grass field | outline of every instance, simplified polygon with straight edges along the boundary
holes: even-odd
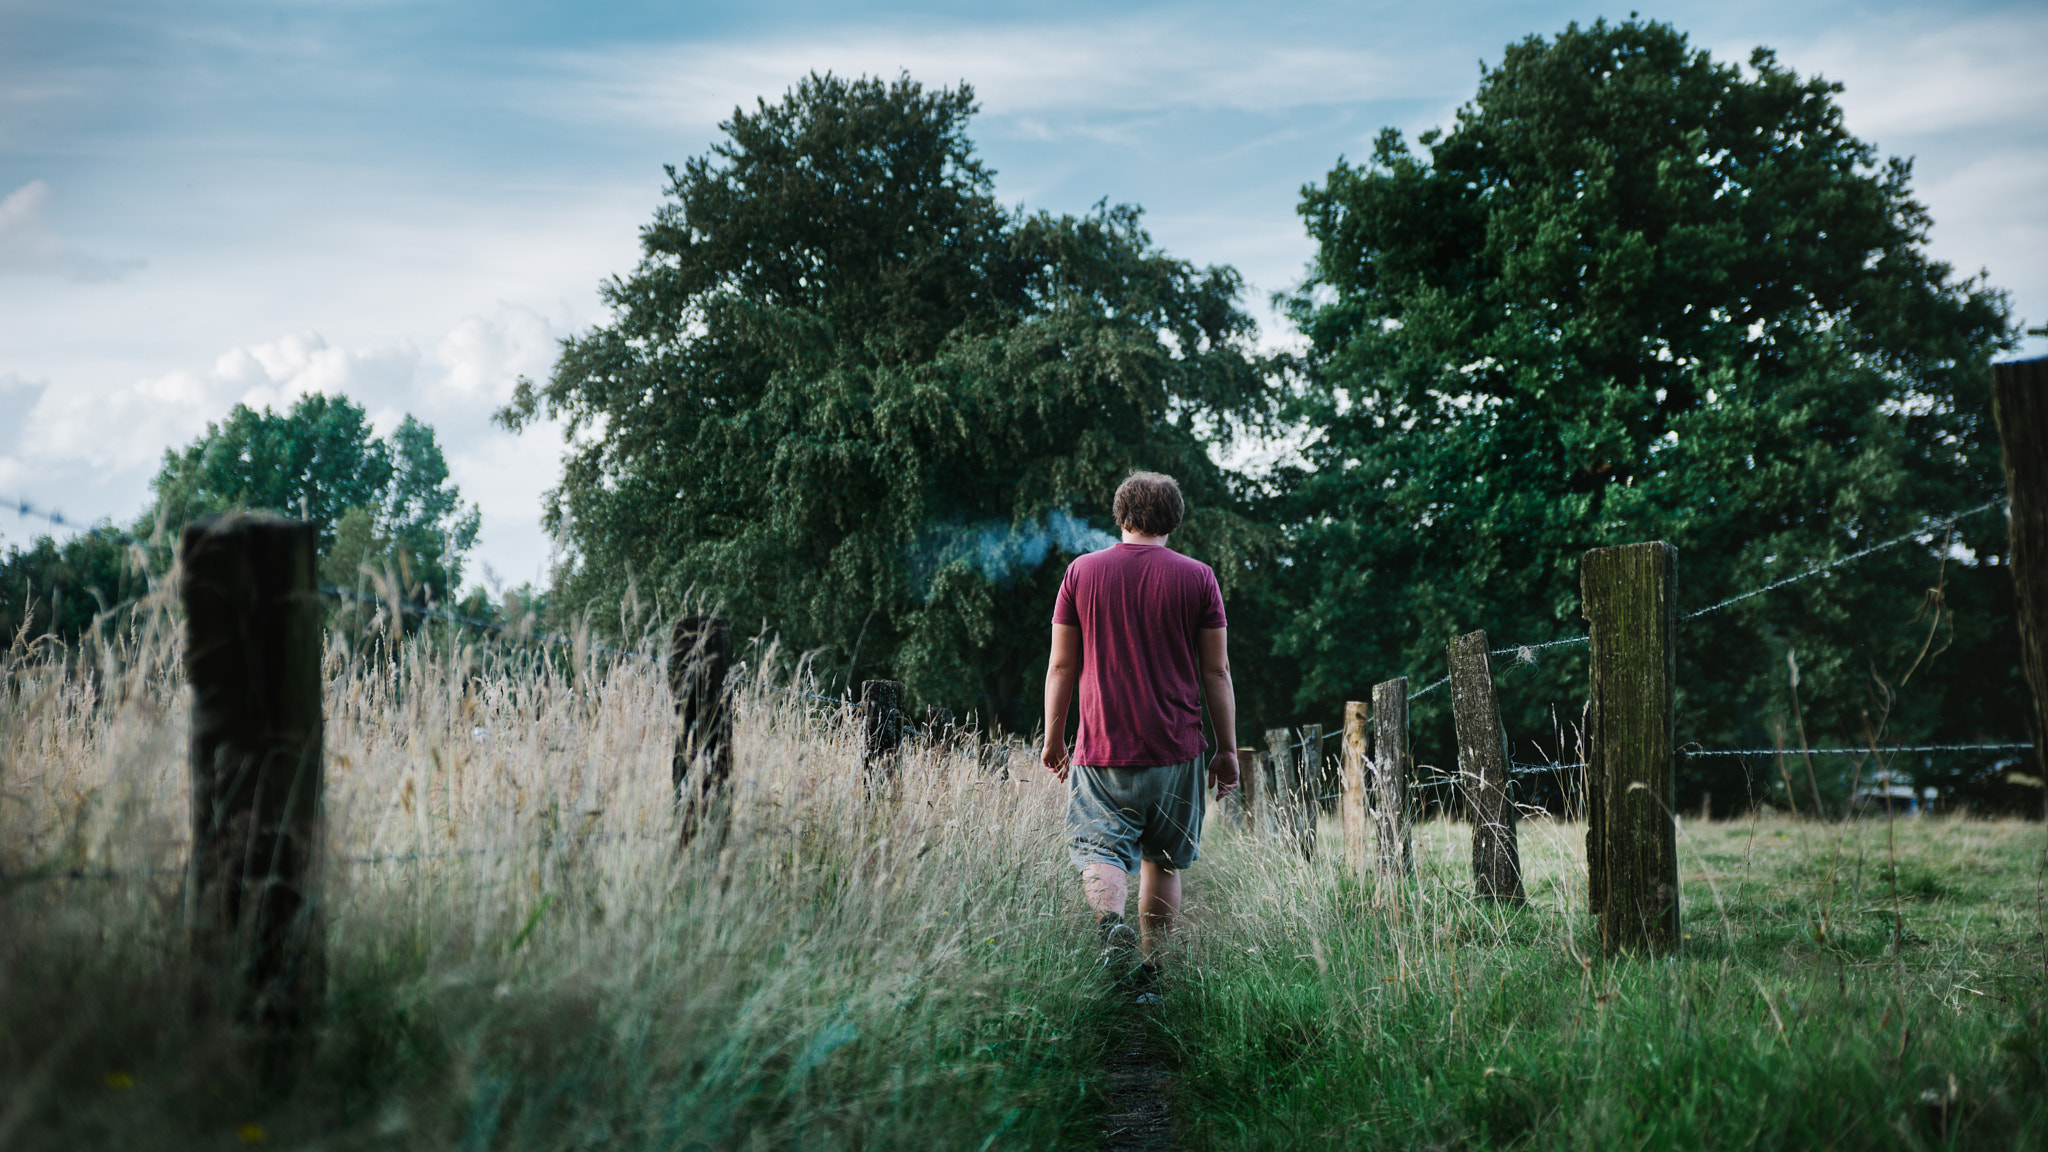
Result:
[[[1531,899],[1525,908],[1484,907],[1468,899],[1470,827],[1437,823],[1420,828],[1415,885],[1377,894],[1340,879],[1334,866],[1306,867],[1263,844],[1223,842],[1196,886],[1186,974],[1161,1019],[1182,1073],[1176,1114],[1186,1147],[1679,1148],[2041,1148],[2048,1140],[2044,1087],[2043,829],[2037,822],[1901,819],[1825,824],[1769,818],[1680,826],[1685,949],[1671,959],[1601,962],[1585,908],[1583,827],[1535,819],[1520,830]]]
[[[1074,1148],[1094,1146],[1112,1029],[1154,1027],[1169,1059],[1176,1137],[1184,1147],[2041,1147],[2044,1141],[2043,828],[2030,822],[1864,821],[1846,827],[1763,819],[1682,828],[1687,950],[1672,960],[1602,963],[1589,948],[1580,829],[1536,820],[1522,829],[1532,900],[1520,910],[1478,906],[1462,895],[1467,834],[1453,824],[1424,825],[1416,882],[1385,892],[1222,829],[1189,879],[1189,912],[1165,1005],[1143,1018],[1105,996],[1058,829],[1064,794],[1016,748],[1006,778],[978,748],[913,746],[892,796],[868,796],[851,733],[832,706],[774,690],[742,700],[734,821],[726,841],[677,853],[667,779],[675,719],[657,667],[585,654],[558,666],[513,651],[410,640],[396,659],[328,655],[330,1009],[309,1068],[287,1092],[260,1090],[231,1030],[191,1014],[180,937],[185,718],[169,630],[58,659],[18,650],[6,659],[0,754],[0,1147],[641,1148]]]

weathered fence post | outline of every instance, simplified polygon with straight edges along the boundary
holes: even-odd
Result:
[[[1322,748],[1324,736],[1322,724],[1310,724],[1301,727],[1304,785],[1309,793],[1311,807],[1310,820],[1314,823],[1322,812],[1335,813],[1339,780],[1337,759],[1324,757]]]
[[[1352,701],[1346,703],[1340,765],[1340,807],[1345,847],[1345,858],[1354,876],[1362,879],[1370,874],[1370,807],[1367,793],[1369,773],[1367,766],[1368,746],[1367,730],[1369,706],[1366,702]]]
[[[1256,750],[1249,747],[1237,747],[1239,770],[1239,788],[1234,794],[1226,810],[1231,826],[1240,830],[1256,832],[1256,801],[1259,766]]]
[[[2022,663],[2033,702],[2031,721],[2037,778],[2048,780],[2048,357],[1993,365],[1995,408],[2002,449],[2007,492],[2010,566],[2014,581]]]
[[[1276,778],[1274,794],[1279,834],[1301,852],[1306,860],[1312,860],[1315,846],[1314,802],[1304,759],[1293,755],[1292,734],[1287,728],[1267,730],[1266,739]]]
[[[886,680],[863,681],[861,696],[863,723],[863,765],[872,784],[879,777],[890,780],[894,774],[894,758],[902,740],[902,713],[905,700],[904,687],[901,682]]]
[[[324,768],[316,525],[261,512],[204,516],[184,529],[180,540],[181,588],[186,617],[185,670],[193,691],[189,748],[192,834],[187,906],[190,943],[209,993],[227,1000],[235,1016],[258,1027],[265,1074],[283,1073],[308,1039],[324,998],[325,962],[317,873],[321,853]]]
[[[676,798],[682,807],[681,844],[690,844],[705,819],[721,823],[726,786],[732,769],[732,723],[729,679],[732,656],[731,632],[727,621],[717,616],[690,616],[677,621],[672,631],[667,674],[680,721],[671,768]],[[692,767],[702,765],[692,780]]]
[[[1676,548],[1658,541],[1589,551],[1582,560],[1582,612],[1589,625],[1591,681],[1587,774],[1589,807],[1588,862],[1593,911],[1599,918],[1604,952],[1667,951],[1678,946],[1680,929],[1672,767],[1674,738]]]
[[[1520,902],[1524,897],[1520,871],[1514,809],[1507,792],[1508,770],[1504,732],[1494,687],[1486,634],[1483,630],[1452,639],[1447,648],[1461,788],[1466,792],[1474,821],[1472,860],[1476,895]]]
[[[1268,840],[1278,837],[1275,797],[1277,786],[1275,767],[1269,752],[1260,751],[1254,753],[1256,789],[1252,797],[1251,814],[1252,830],[1257,839]]]
[[[1404,677],[1377,684],[1373,690],[1372,709],[1375,732],[1373,776],[1374,814],[1380,873],[1384,875],[1410,875],[1413,869],[1412,822],[1407,723],[1408,680]]]

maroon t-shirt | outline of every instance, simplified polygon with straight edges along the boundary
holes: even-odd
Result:
[[[1161,546],[1121,544],[1075,559],[1065,571],[1054,609],[1053,623],[1081,628],[1082,660],[1079,682],[1080,724],[1072,762],[1089,767],[1148,767],[1183,763],[1203,752],[1197,630],[1227,627],[1218,583],[1211,567]]]

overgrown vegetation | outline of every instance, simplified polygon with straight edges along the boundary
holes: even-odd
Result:
[[[1106,995],[1059,831],[1064,795],[1020,747],[911,744],[893,797],[866,793],[854,732],[831,705],[776,688],[750,692],[740,705],[737,787],[730,837],[678,853],[668,781],[674,715],[658,665],[634,656],[536,660],[526,648],[473,648],[438,630],[333,644],[327,655],[330,999],[309,1072],[287,1093],[266,1095],[239,1057],[235,1035],[190,1013],[181,941],[186,722],[171,626],[160,616],[116,645],[88,644],[80,659],[16,648],[5,661],[0,730],[0,1142],[10,1147],[215,1147],[238,1140],[336,1148],[1078,1147],[1094,1142],[1108,1027],[1133,1018]],[[1583,828],[1539,817],[1522,825],[1527,907],[1473,903],[1464,825],[1422,824],[1415,881],[1383,890],[1344,873],[1330,826],[1315,864],[1212,821],[1158,1018],[1177,1065],[1171,1100],[1183,1147],[1700,1148],[2031,1148],[2048,1135],[2044,854],[2039,824],[1946,817],[1823,823],[1763,816],[1681,827],[1686,943],[1676,958],[1601,960],[1584,911]],[[802,683],[772,652],[751,652],[750,667]]]
[[[0,1144],[10,1148],[217,1147],[240,1140],[335,1148],[1054,1147],[1087,1118],[1100,1004],[1058,834],[1062,794],[1038,773],[1006,778],[976,746],[916,747],[905,757],[892,803],[867,799],[848,725],[799,696],[768,689],[741,704],[737,817],[723,851],[706,842],[679,854],[668,781],[675,720],[659,665],[637,658],[533,659],[528,652],[452,646],[444,633],[375,639],[359,654],[338,640],[327,655],[329,1009],[309,1071],[285,1095],[265,1095],[226,1029],[190,1015],[181,942],[186,720],[171,629],[159,626],[71,661],[16,651],[6,662],[0,724]]]

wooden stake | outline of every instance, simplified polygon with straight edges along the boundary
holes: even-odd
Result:
[[[326,973],[317,874],[322,849],[323,723],[320,669],[322,608],[317,589],[317,526],[264,513],[231,513],[205,516],[184,528],[180,542],[181,592],[186,614],[185,670],[193,691],[189,748],[192,832],[187,912],[191,949],[212,994],[227,1000],[235,1017],[258,1027],[265,1074],[287,1072],[321,1014]]]
[[[2031,725],[2038,779],[2048,780],[2048,357],[1993,365],[1995,409],[2002,448],[2007,492],[2010,566],[2014,581],[2022,663],[2032,697]]]
[[[1466,793],[1474,821],[1472,860],[1476,895],[1500,900],[1523,901],[1514,808],[1507,791],[1509,777],[1504,732],[1495,693],[1486,633],[1478,631],[1453,639],[1447,647],[1461,789]]]
[[[902,739],[902,713],[905,700],[904,687],[901,682],[885,680],[863,681],[861,697],[864,726],[863,763],[872,783],[876,778],[893,779],[895,767],[895,756]]]
[[[1345,704],[1341,762],[1340,811],[1344,836],[1345,858],[1354,876],[1362,879],[1370,874],[1372,854],[1369,845],[1371,834],[1367,727],[1370,707],[1366,702],[1352,701]]]
[[[1256,749],[1249,747],[1239,747],[1237,751],[1240,773],[1239,789],[1233,796],[1229,810],[1232,826],[1244,831],[1257,832],[1256,818],[1259,770],[1260,766]]]
[[[682,805],[681,842],[687,846],[707,818],[723,827],[725,794],[732,767],[732,726],[729,678],[733,646],[728,621],[715,616],[693,616],[677,620],[672,632],[667,672],[680,723],[672,762],[672,780],[678,802]]]
[[[1604,953],[1670,951],[1678,946],[1680,918],[1675,840],[1673,761],[1674,732],[1676,548],[1660,541],[1591,551],[1582,560],[1582,611],[1589,624],[1591,681],[1587,776],[1589,799],[1588,864]]]
[[[1270,752],[1255,752],[1254,774],[1257,781],[1256,791],[1252,798],[1251,821],[1254,835],[1261,840],[1277,839],[1278,833],[1275,809],[1276,775]]]
[[[1323,754],[1323,727],[1319,724],[1311,724],[1300,727],[1303,776],[1311,808],[1310,817],[1312,826],[1317,822],[1319,812],[1335,813],[1338,788],[1338,771],[1336,757],[1326,758]]]
[[[1380,683],[1373,688],[1372,708],[1375,731],[1372,785],[1379,872],[1385,876],[1409,876],[1413,870],[1412,819],[1407,723],[1408,680],[1404,677]]]
[[[1315,831],[1313,821],[1314,805],[1306,785],[1306,770],[1302,759],[1293,755],[1292,735],[1287,728],[1268,730],[1265,734],[1275,778],[1274,792],[1277,832],[1308,859],[1313,860]]]

